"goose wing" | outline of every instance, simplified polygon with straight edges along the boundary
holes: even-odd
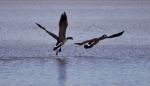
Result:
[[[109,36],[106,38],[112,38],[120,36],[125,32],[123,31]]]
[[[66,37],[66,30],[68,25],[66,13],[64,12],[61,16],[59,23],[59,41],[63,41]]]
[[[36,25],[45,31],[50,35],[57,40],[58,40],[58,36],[51,32],[47,30],[45,30],[47,29],[38,23],[35,23]]]

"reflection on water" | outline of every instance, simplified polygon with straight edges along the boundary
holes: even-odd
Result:
[[[66,73],[67,73],[66,70],[66,59],[64,58],[57,58],[58,70],[58,78],[59,86],[65,86],[66,78],[67,78]]]

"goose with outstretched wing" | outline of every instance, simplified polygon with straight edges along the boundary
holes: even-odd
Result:
[[[84,48],[87,49],[91,48],[98,43],[100,43],[98,42],[107,38],[113,38],[121,36],[124,32],[124,31],[120,32],[109,36],[105,35],[105,34],[100,37],[91,39],[89,40],[84,41],[80,43],[74,43],[74,44],[82,46],[80,45],[84,45]]]
[[[68,24],[66,13],[64,12],[61,16],[59,23],[59,36],[58,36],[55,34],[45,29],[47,28],[44,27],[38,23],[36,23],[36,25],[45,31],[47,32],[45,33],[47,33],[55,39],[57,40],[56,46],[52,49],[55,51],[56,49],[56,55],[58,55],[58,52],[61,52],[61,46],[63,46],[66,42],[68,40],[73,40],[73,37],[66,37],[66,31]]]

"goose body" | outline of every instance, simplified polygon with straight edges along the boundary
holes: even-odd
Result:
[[[66,30],[68,25],[67,16],[65,12],[61,15],[61,17],[59,23],[59,31],[58,36],[53,33],[49,31],[44,27],[38,23],[35,24],[42,29],[51,36],[55,39],[56,39],[57,43],[56,41],[56,46],[52,49],[55,51],[56,49],[56,55],[58,55],[58,52],[61,52],[61,48],[67,41],[68,40],[73,40],[73,37],[66,37]]]

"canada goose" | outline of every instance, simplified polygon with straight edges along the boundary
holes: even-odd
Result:
[[[120,36],[125,32],[123,31],[109,36],[105,35],[105,34],[100,37],[91,39],[89,40],[84,41],[80,43],[74,43],[81,46],[82,45],[84,45],[85,50],[86,49],[91,48],[98,43],[98,42],[107,38],[112,38]]]
[[[56,46],[52,49],[55,51],[56,49],[56,55],[58,55],[58,52],[61,52],[61,46],[63,46],[66,42],[68,40],[73,40],[73,37],[66,37],[66,30],[68,25],[66,13],[64,12],[61,16],[59,23],[59,36],[58,36],[51,32],[47,30],[46,29],[46,28],[41,25],[37,23],[35,24],[37,25],[42,29],[45,31],[51,36],[55,39],[57,40]]]

